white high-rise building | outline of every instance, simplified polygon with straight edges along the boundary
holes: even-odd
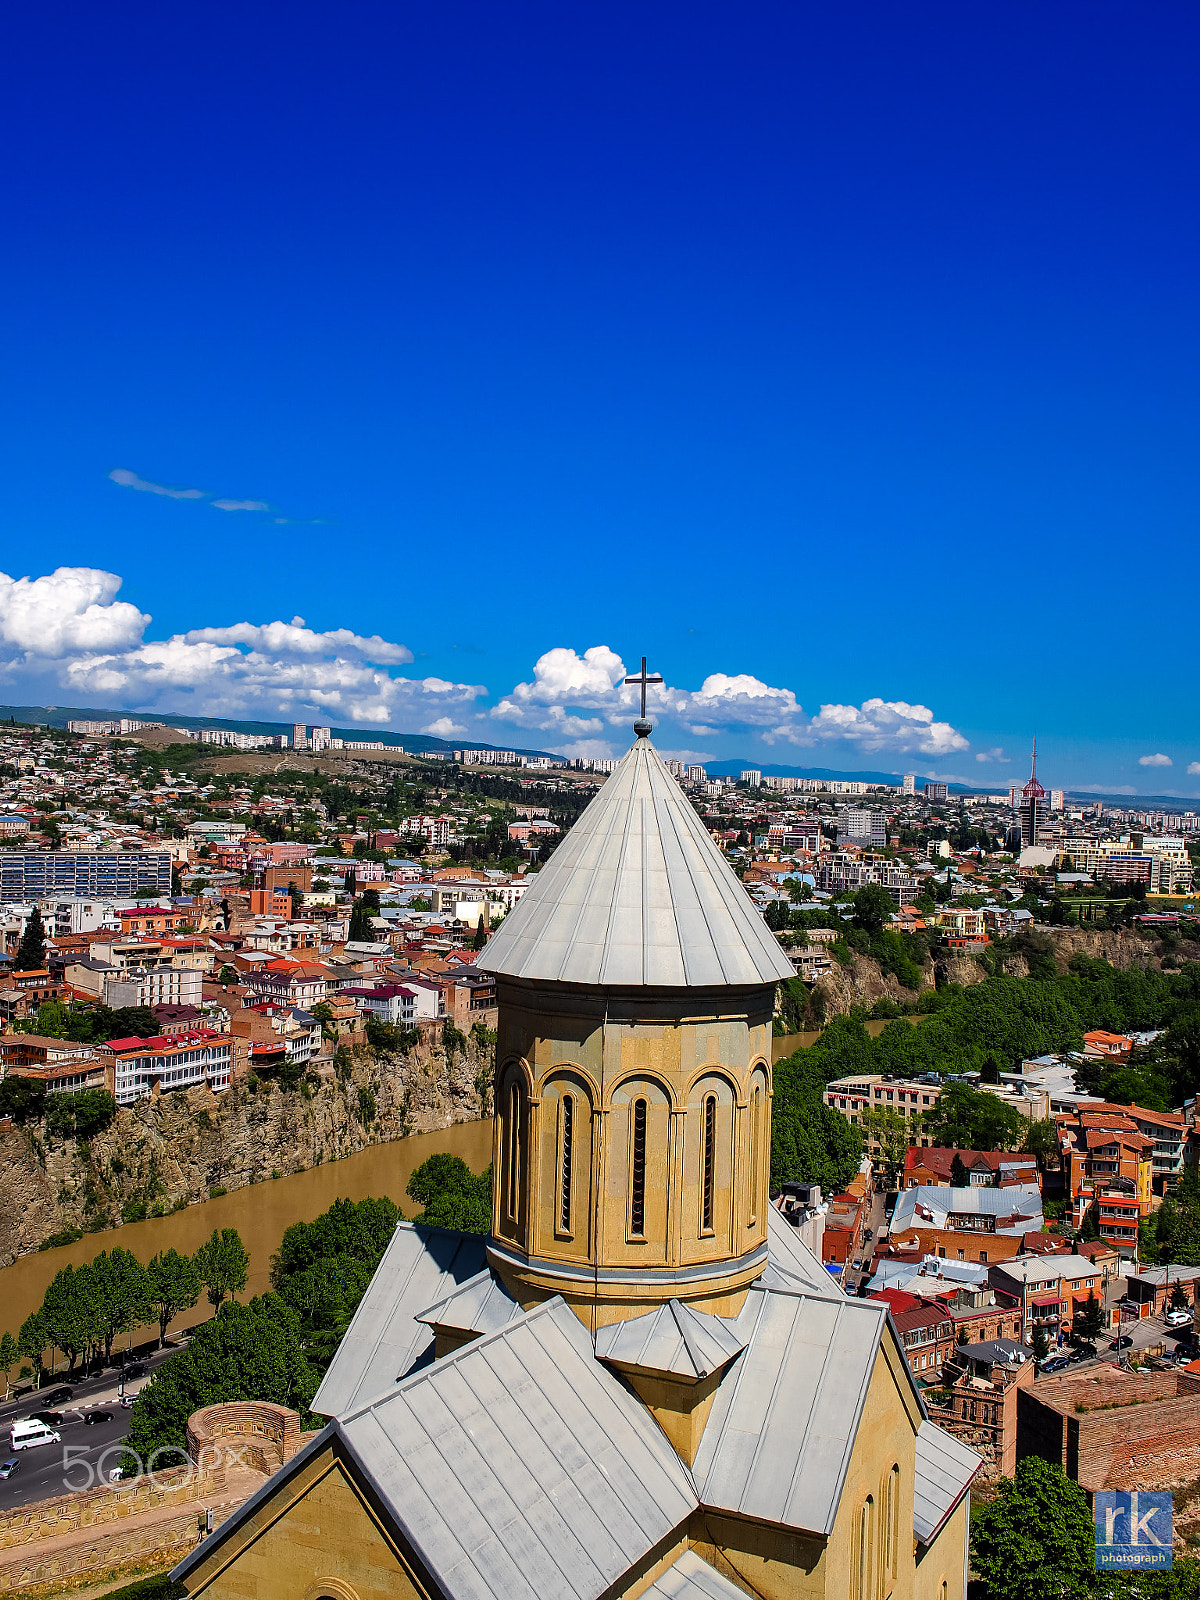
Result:
[[[319,727],[313,726],[311,738],[311,749],[315,752],[321,750],[326,750],[332,747],[331,731],[330,727]]]
[[[915,795],[916,791],[916,774],[904,774],[902,784],[902,792],[906,795]]]
[[[740,772],[740,781],[747,783],[748,787],[755,788],[760,787],[762,783],[762,773],[760,769],[746,769]]]
[[[689,765],[687,768],[687,777],[689,781],[696,782],[704,782],[707,776],[705,767],[701,765]]]
[[[1062,812],[1065,808],[1065,791],[1061,789],[1052,789],[1050,792],[1050,810],[1057,812]]]
[[[307,725],[302,723],[294,723],[292,733],[292,747],[298,749],[306,748],[308,743]]]

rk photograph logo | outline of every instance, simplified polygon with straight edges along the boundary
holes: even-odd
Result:
[[[1173,1516],[1173,1497],[1169,1492],[1098,1492],[1094,1498],[1095,1570],[1163,1570],[1172,1568]]]

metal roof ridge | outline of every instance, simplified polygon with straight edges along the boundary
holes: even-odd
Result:
[[[713,1369],[705,1363],[693,1347],[686,1324],[688,1309],[673,1297],[668,1303],[674,1321],[694,1370],[699,1378],[706,1377]]]

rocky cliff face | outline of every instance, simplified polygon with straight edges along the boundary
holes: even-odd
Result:
[[[1107,961],[1116,968],[1179,966],[1186,961],[1200,961],[1200,946],[1180,941],[1171,948],[1132,929],[1037,928],[1037,935],[1047,935],[1052,942],[1058,971],[1066,974],[1072,956],[1078,952]],[[902,1002],[916,1000],[918,991],[904,989],[893,975],[884,975],[873,958],[855,953],[852,968],[837,964],[815,984],[823,997],[826,1018],[846,1013],[856,1006],[870,1008],[882,997]],[[955,984],[964,987],[984,982],[988,971],[973,956],[937,952],[922,968],[921,989]],[[1028,977],[1030,969],[1026,956],[1016,949],[999,953],[999,968],[1013,977]]]
[[[470,1038],[451,1052],[423,1043],[404,1055],[384,1056],[365,1049],[354,1051],[346,1071],[324,1066],[315,1085],[286,1092],[263,1078],[254,1089],[240,1081],[218,1096],[204,1089],[175,1092],[119,1112],[113,1124],[90,1142],[47,1138],[43,1125],[0,1127],[0,1266],[66,1229],[90,1230],[137,1216],[170,1211],[177,1203],[204,1199],[214,1187],[232,1191],[273,1174],[290,1174],[366,1147],[489,1115],[494,1048]]]

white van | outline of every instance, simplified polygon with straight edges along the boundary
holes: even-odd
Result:
[[[11,1446],[14,1451],[46,1444],[61,1442],[61,1435],[41,1421],[33,1419],[14,1421],[11,1432]]]

